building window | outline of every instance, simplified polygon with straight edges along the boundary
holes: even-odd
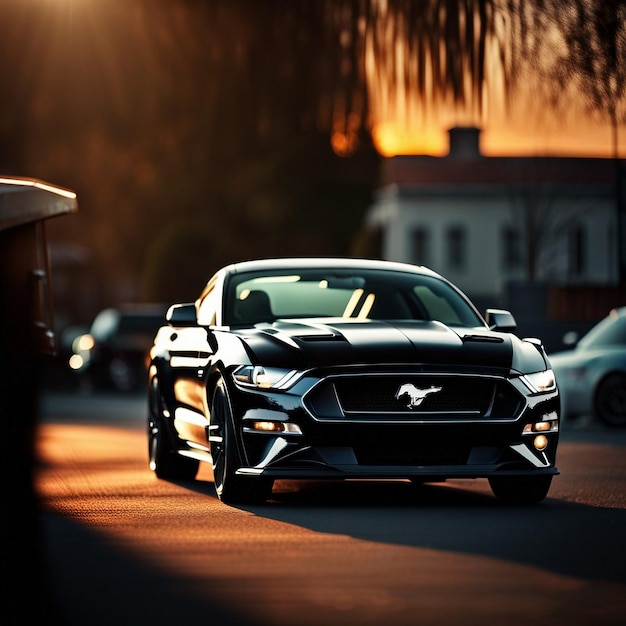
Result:
[[[514,271],[520,269],[522,265],[522,244],[520,232],[516,228],[510,227],[505,227],[502,232],[502,260],[505,271]]]
[[[414,228],[411,234],[411,254],[413,263],[420,265],[429,265],[430,261],[430,253],[429,249],[430,239],[428,230],[422,227]]]
[[[467,262],[467,237],[465,228],[459,226],[455,226],[448,229],[446,233],[446,243],[447,265],[451,270],[463,270]]]
[[[583,226],[579,224],[570,229],[568,235],[568,273],[570,277],[579,277],[584,275],[586,270],[586,234]]]

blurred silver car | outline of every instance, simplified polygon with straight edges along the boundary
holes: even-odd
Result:
[[[572,417],[582,415],[594,415],[608,425],[614,427],[626,427],[626,306],[613,310],[581,339],[573,350],[556,353],[549,357],[561,394],[562,417]]]

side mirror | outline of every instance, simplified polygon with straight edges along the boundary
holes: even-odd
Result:
[[[487,309],[486,311],[485,318],[488,325],[491,330],[502,332],[515,332],[517,325],[513,316],[509,311],[497,309]]]
[[[196,308],[194,303],[184,303],[182,304],[173,304],[168,310],[166,314],[166,319],[169,325],[175,327],[188,327],[197,325]]]

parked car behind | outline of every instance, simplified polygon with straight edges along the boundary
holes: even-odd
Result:
[[[104,309],[95,317],[88,333],[80,335],[74,339],[69,364],[79,377],[80,384],[89,388],[111,388],[121,391],[125,391],[142,388],[147,382],[147,356],[158,328],[165,323],[166,306],[156,305],[131,305]]]
[[[613,427],[626,427],[626,306],[613,310],[578,342],[575,349],[556,353],[549,357],[561,393],[562,417],[572,417],[584,415],[595,415],[606,424]]]

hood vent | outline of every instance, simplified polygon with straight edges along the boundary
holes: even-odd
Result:
[[[312,334],[308,335],[297,335],[293,337],[301,341],[309,343],[317,342],[336,341],[334,340],[346,341],[344,337],[340,335],[334,334]]]
[[[297,341],[304,343],[315,343],[333,341],[341,341],[345,342],[346,340],[342,335],[333,333],[322,333],[313,331],[313,332],[305,334],[292,334],[279,329],[271,328],[264,328],[263,332],[268,335],[281,342],[294,348],[299,348]]]
[[[503,343],[504,339],[500,337],[488,335],[482,335],[472,334],[462,336],[463,343],[471,342],[486,343]]]

